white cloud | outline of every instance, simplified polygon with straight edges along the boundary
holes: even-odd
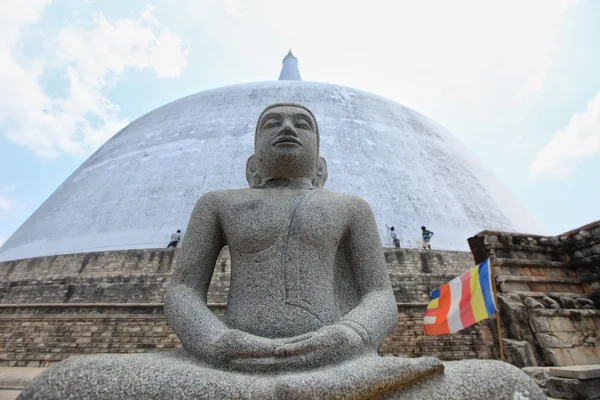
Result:
[[[15,206],[14,202],[5,197],[1,196],[0,197],[0,212],[4,212],[13,210],[15,207]]]
[[[6,195],[9,193],[13,193],[16,189],[16,185],[0,185],[0,218],[7,215],[7,213],[19,210],[23,208],[23,204],[17,200],[11,199]]]
[[[471,0],[440,1],[376,0],[361,2],[309,0],[297,1],[259,0],[250,3],[241,0],[207,1],[189,2],[193,11],[186,14],[198,19],[224,47],[245,54],[244,58],[264,56],[264,47],[272,48],[274,43],[285,51],[290,46],[300,58],[302,77],[347,84],[375,92],[418,107],[434,103],[459,104],[465,99],[484,99],[488,104],[495,101],[490,93],[510,90],[510,101],[535,93],[543,87],[552,70],[563,22],[577,0],[507,0],[494,2]],[[263,43],[263,48],[256,50],[256,43]]]
[[[152,7],[148,6],[138,19],[124,18],[110,21],[101,13],[96,14],[91,27],[64,27],[49,43],[55,55],[40,59],[24,59],[18,48],[21,37],[28,25],[38,21],[46,5],[42,0],[37,3],[11,1],[8,14],[4,13],[1,22],[8,22],[8,27],[0,27],[0,86],[0,124],[8,138],[18,144],[28,147],[40,156],[53,157],[61,153],[82,154],[94,149],[129,122],[120,116],[118,106],[107,99],[106,92],[127,69],[133,68],[138,69],[151,68],[159,78],[176,77],[186,65],[186,55],[180,39],[159,23],[152,15]],[[45,92],[40,82],[43,75],[50,69],[61,71],[68,82],[65,95],[53,97]]]
[[[530,167],[530,177],[536,177],[543,175],[549,175],[564,178],[571,174],[580,160],[591,156],[600,152],[600,92],[587,104],[587,108],[584,112],[573,114],[567,127],[554,133],[551,140],[539,151]]]

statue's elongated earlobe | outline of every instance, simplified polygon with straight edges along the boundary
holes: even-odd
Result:
[[[256,160],[256,156],[253,154],[248,158],[246,168],[246,178],[248,183],[250,187],[254,188],[259,187],[262,183],[262,179],[258,171],[258,166]]]
[[[327,179],[328,175],[327,165],[326,161],[323,157],[319,157],[319,160],[317,164],[316,176],[313,180],[313,186],[321,188],[323,187]]]

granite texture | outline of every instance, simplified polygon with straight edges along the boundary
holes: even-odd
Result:
[[[107,400],[128,399],[223,399],[227,398],[244,399],[311,399],[328,397],[341,399],[368,398],[425,377],[442,373],[443,364],[434,358],[410,359],[368,357],[338,365],[334,367],[309,372],[280,374],[247,374],[217,370],[197,362],[183,351],[164,353],[120,356],[107,355],[76,357],[60,363],[44,372],[34,383],[22,392],[20,399],[103,399]]]
[[[507,363],[498,361],[468,360],[455,362],[446,362],[444,374],[439,375],[430,379],[421,381],[409,386],[405,389],[389,395],[383,398],[389,400],[393,399],[404,400],[438,399],[453,400],[471,399],[504,400],[545,400],[546,396],[530,377],[518,368]]]
[[[549,395],[556,398],[571,400],[585,400],[600,399],[600,378],[582,380],[556,377],[550,376],[547,380],[546,384]]]
[[[449,398],[482,398],[482,394],[498,393],[499,398],[514,398],[515,390],[532,399],[539,398],[535,383],[515,367],[495,362],[471,362],[449,365],[448,373],[443,374],[443,364],[435,358],[406,359],[377,357],[377,346],[395,328],[398,313],[373,212],[365,201],[353,196],[326,191],[321,188],[327,177],[327,165],[319,155],[319,133],[316,120],[310,110],[300,105],[278,104],[265,108],[257,123],[254,153],[247,162],[248,189],[209,192],[201,197],[193,210],[183,243],[181,255],[165,298],[164,311],[169,324],[180,339],[183,350],[173,353],[120,356],[90,356],[64,361],[46,371],[22,394],[21,399],[86,398],[92,399],[227,398],[337,398],[358,399],[379,397],[394,392],[393,398]],[[227,307],[222,321],[207,308],[207,293],[218,255],[227,244],[231,255],[231,280]]]

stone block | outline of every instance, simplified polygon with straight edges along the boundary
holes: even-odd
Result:
[[[597,347],[584,347],[543,349],[545,359],[549,360],[554,366],[568,366],[577,365],[600,364],[600,347],[596,346]]]
[[[525,297],[524,301],[523,299],[523,304],[529,309],[541,309],[545,308],[544,305],[539,302],[531,297]]]
[[[577,379],[582,380],[589,379],[600,378],[600,364],[593,364],[591,365],[580,365],[561,367],[555,367],[550,369],[549,373],[553,376],[565,378]]]
[[[548,390],[548,394],[553,397],[570,400],[577,400],[600,399],[600,378],[592,379],[583,381],[576,379],[559,378],[559,377],[550,376],[545,383]]]
[[[558,332],[536,333],[535,336],[539,344],[543,348],[563,348],[586,347],[593,347],[597,345],[600,346],[600,338],[597,332],[593,331],[581,331],[577,332]]]
[[[533,367],[538,365],[533,348],[532,348],[531,344],[526,341],[520,341],[509,339],[503,339],[504,351],[507,362],[518,367]]]
[[[525,367],[521,369],[531,377],[536,383],[536,384],[542,388],[546,388],[546,382],[550,374],[550,367]]]
[[[543,349],[544,359],[549,361],[555,366],[568,366],[576,364],[571,357],[570,353],[566,351],[567,349],[558,348],[560,349],[555,349],[549,348],[551,349]]]
[[[544,317],[534,317],[530,319],[530,325],[534,333],[550,332],[551,331],[550,326],[548,320],[548,318]]]
[[[574,363],[570,365],[589,364],[596,364],[600,363],[600,347],[596,346],[597,347],[579,347],[568,349],[566,349],[569,353]]]
[[[552,309],[558,309],[560,308],[560,304],[556,301],[547,296],[544,296],[539,299],[539,301],[546,307]]]
[[[574,325],[570,318],[566,317],[553,317],[548,319],[549,324],[551,332],[574,332],[578,330]]]

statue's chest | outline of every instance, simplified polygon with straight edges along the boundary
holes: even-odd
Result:
[[[343,218],[340,211],[336,212],[335,205],[325,199],[321,193],[310,192],[299,196],[284,196],[261,198],[248,198],[228,205],[225,216],[222,221],[227,243],[236,250],[245,253],[255,253],[270,247],[277,243],[291,240],[324,250],[328,247],[337,245],[343,233]]]

